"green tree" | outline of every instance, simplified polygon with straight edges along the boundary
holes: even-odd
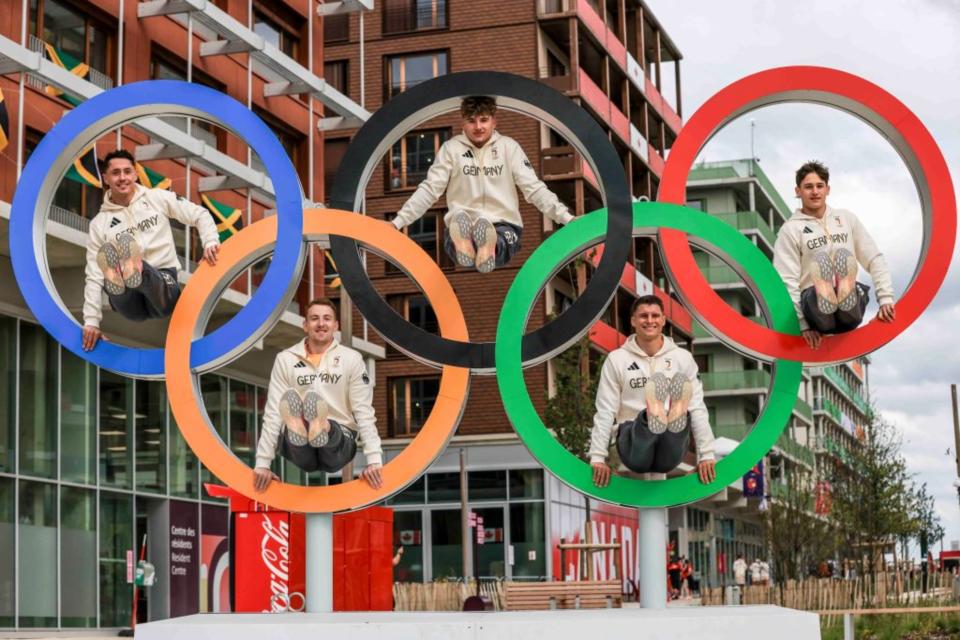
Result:
[[[554,371],[554,395],[547,400],[544,418],[547,426],[553,430],[558,441],[569,451],[584,461],[588,461],[588,451],[595,407],[595,400],[598,378],[595,365],[589,358],[589,337],[585,337],[552,360]]]

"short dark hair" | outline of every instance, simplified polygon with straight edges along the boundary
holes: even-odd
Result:
[[[829,184],[829,170],[822,162],[815,160],[811,160],[802,165],[797,171],[795,176],[796,186],[799,187],[806,176],[811,173],[815,173],[827,184]]]
[[[651,294],[641,296],[634,300],[630,311],[631,317],[636,311],[640,305],[656,305],[660,307],[661,311],[665,311],[664,303],[658,296]]]
[[[117,149],[106,154],[100,164],[101,172],[106,172],[107,169],[111,160],[116,159],[125,159],[131,162],[134,166],[136,162],[134,156],[128,151],[124,149]]]
[[[496,116],[497,104],[495,98],[488,96],[468,96],[462,100],[460,110],[461,115],[463,119],[481,115]]]
[[[335,316],[338,316],[339,312],[337,305],[330,298],[326,297],[322,297],[318,298],[315,298],[309,301],[304,309],[305,313],[308,312],[311,307],[317,305],[330,307],[333,311]]]

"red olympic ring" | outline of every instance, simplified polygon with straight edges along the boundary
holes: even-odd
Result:
[[[896,320],[888,324],[875,320],[849,333],[830,337],[814,351],[798,336],[787,335],[759,325],[742,316],[717,295],[697,267],[685,232],[664,228],[659,231],[661,249],[670,274],[681,297],[700,322],[752,354],[765,359],[779,358],[810,363],[827,363],[851,360],[880,348],[913,323],[929,305],[944,280],[953,254],[957,228],[956,203],[951,177],[941,151],[924,125],[904,104],[883,89],[855,75],[833,69],[807,66],[795,66],[766,70],[738,80],[715,94],[685,123],[671,149],[659,188],[658,201],[685,205],[687,176],[702,147],[725,124],[749,111],[772,103],[801,101],[825,104],[851,113],[870,123],[894,146],[907,163],[919,192],[924,214],[930,218],[925,230],[921,262],[910,285],[896,304]]]

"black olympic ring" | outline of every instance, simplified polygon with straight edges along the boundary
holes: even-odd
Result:
[[[458,108],[460,100],[467,95],[494,95],[500,107],[539,119],[563,135],[591,166],[600,183],[600,190],[609,214],[603,255],[583,292],[570,308],[548,323],[523,337],[522,365],[531,366],[543,362],[575,342],[585,326],[593,324],[603,313],[618,288],[632,243],[632,202],[622,163],[606,134],[593,117],[563,94],[538,81],[503,72],[479,71],[450,74],[418,84],[383,105],[356,133],[346,151],[332,187],[328,207],[359,212],[364,191],[381,158],[400,137],[426,120]],[[474,373],[494,373],[494,342],[477,343],[448,340],[427,332],[405,320],[380,296],[366,274],[357,243],[353,239],[330,235],[331,249],[344,288],[364,318],[389,342],[407,355],[437,366],[448,365],[470,368]]]

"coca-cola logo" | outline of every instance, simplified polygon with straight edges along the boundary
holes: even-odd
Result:
[[[289,580],[290,526],[286,520],[282,520],[275,526],[268,516],[262,519],[262,526],[264,533],[260,543],[261,559],[265,567],[270,573],[270,586],[271,596],[278,595],[283,597],[271,599],[271,609],[262,611],[283,611],[289,597]]]

